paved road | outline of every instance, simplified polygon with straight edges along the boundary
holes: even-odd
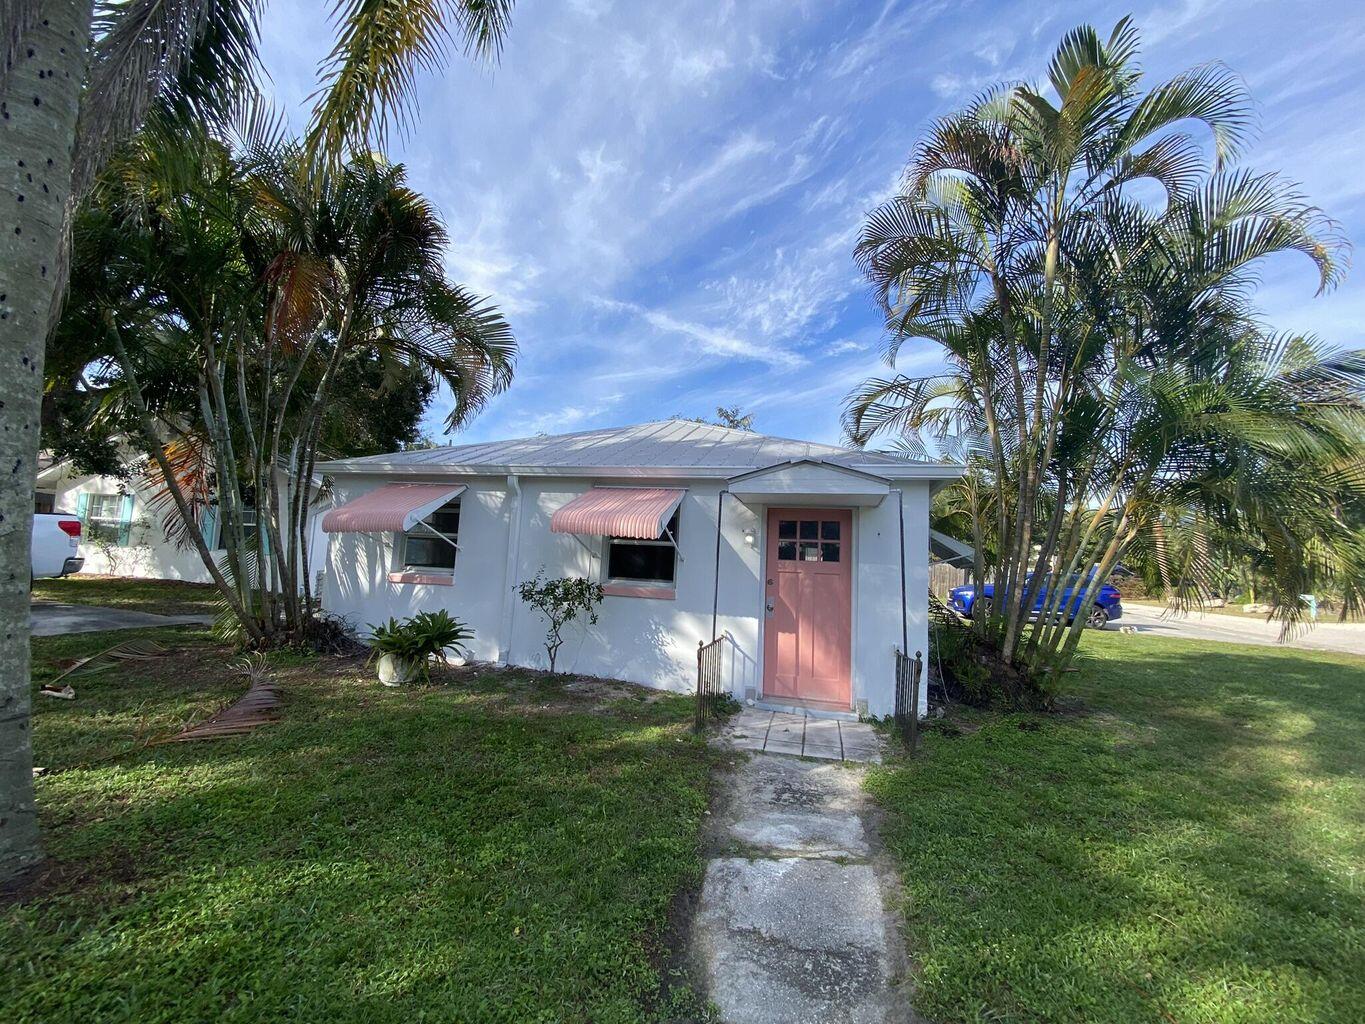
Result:
[[[1160,607],[1135,604],[1123,604],[1123,616],[1110,629],[1123,625],[1135,625],[1140,633],[1259,645],[1275,645],[1279,643],[1279,623],[1274,621],[1268,623],[1261,618],[1194,612],[1182,616],[1166,614]],[[1287,646],[1305,649],[1338,651],[1365,656],[1365,624],[1320,622],[1310,630],[1294,637]]]
[[[56,636],[74,633],[193,624],[212,624],[212,616],[198,615],[169,616],[98,606],[34,602],[30,606],[30,625],[33,636]]]

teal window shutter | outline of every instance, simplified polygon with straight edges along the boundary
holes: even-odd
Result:
[[[218,529],[219,510],[217,504],[205,505],[200,518],[200,526],[206,545],[211,551],[225,549],[225,543]]]
[[[87,516],[89,501],[89,493],[83,492],[77,495],[76,510],[76,514],[84,526],[87,522]]]
[[[121,503],[117,545],[123,547],[128,546],[130,538],[130,531],[133,513],[134,497],[130,494],[125,494]]]

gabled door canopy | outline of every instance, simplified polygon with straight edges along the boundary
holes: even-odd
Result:
[[[813,459],[795,459],[731,478],[728,482],[728,491],[747,505],[776,505],[810,508],[833,507],[875,507],[880,505],[890,492],[890,482],[883,478],[836,464]]]

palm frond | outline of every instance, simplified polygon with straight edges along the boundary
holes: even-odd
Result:
[[[405,125],[413,104],[417,74],[436,71],[445,61],[452,42],[467,54],[486,59],[496,58],[508,29],[514,0],[337,0],[331,15],[339,38],[323,64],[307,138],[310,150],[336,157],[383,143],[392,127]]]
[[[87,86],[78,125],[73,174],[75,194],[82,194],[110,154],[140,128],[150,113],[160,104],[163,116],[184,123],[227,123],[243,96],[253,91],[260,68],[256,49],[260,8],[260,0],[103,0],[97,7]]]
[[[154,640],[146,639],[135,639],[112,645],[86,657],[78,659],[46,685],[52,687],[71,676],[79,674],[91,674],[112,668],[127,661],[145,661],[164,656],[171,652],[166,646]]]

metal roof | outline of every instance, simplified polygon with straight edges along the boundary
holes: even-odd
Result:
[[[321,463],[317,469],[330,473],[361,473],[439,477],[450,475],[499,475],[504,474],[609,477],[728,477],[792,461],[826,462],[888,478],[950,480],[962,474],[961,466],[908,459],[897,455],[857,450],[776,437],[681,419],[671,419],[620,427],[376,455]]]

